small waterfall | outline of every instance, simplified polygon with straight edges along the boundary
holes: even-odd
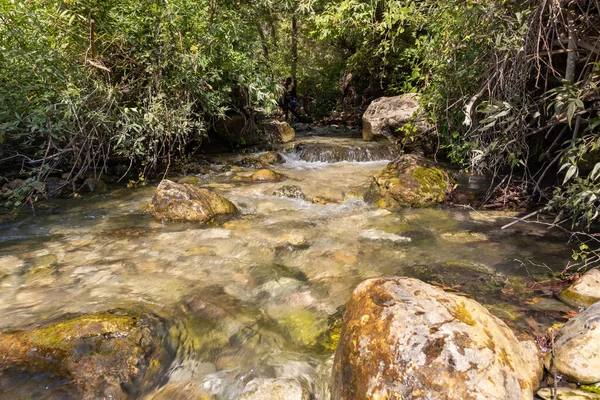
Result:
[[[321,144],[301,144],[295,147],[295,152],[300,160],[308,162],[316,162],[333,163],[346,161],[353,162],[387,161],[392,160],[398,156],[398,151],[388,143],[376,144],[366,143],[362,146],[343,145]]]

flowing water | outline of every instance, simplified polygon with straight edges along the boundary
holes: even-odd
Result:
[[[353,290],[364,279],[381,276],[408,275],[456,289],[475,298],[516,329],[526,329],[531,316],[543,327],[557,318],[565,307],[549,298],[540,299],[528,286],[550,269],[560,270],[571,255],[562,237],[540,227],[521,224],[501,230],[514,214],[443,208],[413,209],[391,212],[372,208],[354,195],[366,189],[373,174],[385,168],[386,160],[363,162],[312,162],[294,152],[285,154],[286,163],[273,168],[286,177],[281,183],[256,183],[237,180],[252,173],[251,169],[233,171],[216,166],[201,176],[201,183],[233,201],[242,210],[242,216],[220,224],[159,222],[137,211],[152,198],[155,186],[135,189],[114,188],[106,194],[47,202],[47,209],[0,226],[0,331],[28,327],[68,313],[89,313],[118,308],[148,310],[170,320],[179,339],[177,358],[167,373],[169,398],[186,397],[185,393],[206,393],[217,399],[237,399],[248,382],[256,378],[275,378],[297,381],[317,399],[328,399],[328,383],[341,313]],[[309,200],[318,195],[329,204],[271,196],[273,190],[284,185],[299,185]]]

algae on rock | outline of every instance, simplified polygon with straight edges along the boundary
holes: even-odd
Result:
[[[450,189],[451,180],[448,174],[436,164],[419,156],[410,154],[401,156],[387,165],[385,169],[373,177],[373,181],[365,197],[366,202],[374,203],[376,207],[387,209],[394,209],[404,206],[421,207],[434,206],[444,201],[447,193]]]
[[[13,333],[0,333],[0,371],[9,374],[13,371],[33,377],[43,374],[51,374],[64,378],[73,396],[88,398],[104,397],[121,398],[155,387],[175,356],[168,345],[168,330],[162,320],[153,315],[112,312],[105,312],[56,321],[41,327]]]
[[[158,186],[155,194],[152,199],[152,203],[148,207],[148,212],[156,218],[162,220],[179,220],[207,222],[218,216],[237,215],[239,212],[237,208],[233,203],[217,194],[209,189],[201,188],[188,184],[178,184],[168,180],[163,180]]]

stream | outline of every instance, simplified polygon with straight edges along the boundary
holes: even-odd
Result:
[[[404,209],[396,213],[373,208],[355,195],[365,191],[373,175],[385,167],[391,155],[377,151],[355,136],[323,137],[304,137],[305,145],[282,152],[286,162],[271,168],[286,178],[280,183],[261,183],[239,180],[255,171],[250,168],[234,169],[222,167],[243,156],[239,154],[212,156],[212,164],[197,174],[201,186],[208,187],[235,203],[243,215],[222,223],[202,225],[195,223],[160,222],[138,212],[152,197],[157,184],[135,189],[116,187],[101,195],[88,194],[76,199],[58,199],[45,202],[43,210],[0,225],[0,331],[27,328],[67,314],[85,314],[114,309],[148,310],[171,322],[178,354],[166,373],[165,386],[147,397],[168,393],[168,398],[186,398],[186,393],[202,393],[213,399],[237,399],[251,379],[272,378],[296,381],[316,399],[329,399],[329,378],[344,305],[359,282],[372,277],[402,275],[417,278],[470,295],[516,330],[528,330],[532,317],[542,329],[554,323],[569,307],[532,289],[532,283],[565,266],[571,253],[564,236],[543,227],[521,223],[504,230],[499,229],[518,214],[507,212],[490,212],[456,208]],[[52,389],[57,383],[41,377],[37,380],[10,379],[12,386],[1,388],[7,393],[30,394],[19,398],[53,398]],[[308,200],[272,196],[272,191],[284,185],[298,185]],[[342,162],[330,149],[339,146],[350,148]],[[327,199],[324,204],[310,202],[316,196]]]

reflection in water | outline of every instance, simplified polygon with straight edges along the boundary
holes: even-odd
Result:
[[[561,238],[529,226],[500,230],[508,214],[449,209],[408,209],[395,213],[371,208],[354,195],[365,190],[372,175],[386,166],[386,161],[358,163],[311,163],[287,156],[287,163],[273,169],[287,177],[282,183],[251,183],[235,181],[234,176],[249,176],[253,171],[229,172],[209,172],[204,181],[221,182],[210,186],[241,208],[243,216],[220,225],[200,225],[192,223],[162,223],[136,213],[152,196],[154,188],[114,190],[108,194],[75,200],[51,201],[49,211],[0,227],[0,330],[20,328],[68,313],[89,313],[118,308],[148,310],[172,321],[171,333],[178,346],[178,356],[168,372],[168,384],[149,397],[178,398],[185,393],[208,394],[220,399],[236,399],[245,388],[285,383],[287,390],[306,390],[321,400],[327,398],[332,355],[339,332],[341,311],[355,286],[364,279],[385,275],[408,275],[466,292],[516,328],[525,326],[525,318],[533,314],[540,324],[549,323],[559,310],[541,310],[524,304],[532,295],[527,286],[536,275],[547,271],[539,267],[521,268],[515,259],[546,264],[550,268],[561,269],[568,255]],[[271,196],[273,191],[284,184],[300,186],[309,201]],[[310,200],[317,196],[330,200],[331,204],[313,204]]]

